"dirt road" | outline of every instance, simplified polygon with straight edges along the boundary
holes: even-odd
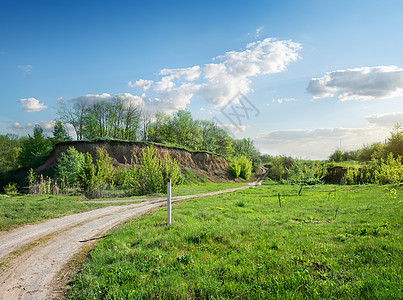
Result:
[[[166,198],[156,198],[152,199],[146,199],[142,202],[133,203],[133,200],[121,200],[117,202],[132,202],[126,205],[105,207],[100,209],[50,220],[38,224],[28,225],[6,232],[0,232],[0,299],[10,300],[15,299],[51,299],[55,296],[53,292],[53,283],[58,281],[58,276],[63,267],[86,244],[100,238],[112,228],[132,218],[166,205]],[[174,197],[173,201],[216,195],[249,188],[252,185],[243,187],[196,195]]]

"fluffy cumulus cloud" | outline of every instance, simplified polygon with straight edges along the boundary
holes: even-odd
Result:
[[[367,144],[383,140],[389,134],[389,128],[371,126],[367,128],[328,128],[309,130],[285,130],[273,131],[261,134],[256,137],[255,143],[262,152],[274,155],[290,155],[296,157],[311,159],[327,159],[329,155],[341,146],[342,151],[348,151],[360,148],[363,144]]]
[[[163,110],[170,112],[186,107],[194,97],[202,98],[208,103],[216,107],[222,107],[231,101],[236,101],[240,94],[246,95],[252,91],[250,86],[254,77],[266,74],[276,73],[285,71],[289,64],[296,61],[300,58],[298,53],[301,49],[301,45],[291,41],[282,41],[271,38],[268,38],[263,40],[248,44],[245,50],[241,51],[232,51],[228,52],[223,55],[213,58],[213,62],[202,66],[195,66],[187,68],[175,69],[162,69],[159,73],[160,78],[156,81],[141,79],[134,82],[136,83],[129,82],[129,86],[137,88],[148,92],[148,95],[143,94],[141,97],[144,103],[152,107],[158,106],[159,110]]]
[[[132,83],[132,81],[129,81],[128,86],[130,87],[137,88],[143,91],[144,91],[148,90],[151,86],[153,82],[152,80],[148,80],[140,79]]]
[[[40,103],[40,101],[34,98],[24,98],[26,99],[21,99],[18,101],[22,106],[23,111],[26,112],[33,112],[45,110],[49,107],[43,104],[45,103]]]
[[[321,78],[313,78],[308,85],[307,90],[315,98],[333,97],[337,96],[338,100],[342,101],[351,100],[366,100],[390,98],[396,96],[403,95],[403,69],[396,66],[379,66],[375,67],[366,67],[340,70],[329,72]]]
[[[389,128],[393,127],[394,125],[398,123],[403,125],[403,112],[393,112],[395,113],[377,114],[371,115],[366,117],[366,118],[371,125]]]

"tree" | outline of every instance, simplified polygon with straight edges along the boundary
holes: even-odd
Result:
[[[386,148],[386,152],[389,153],[391,152],[395,158],[399,156],[399,155],[403,157],[403,126],[397,122],[390,133],[391,136],[387,139]]]
[[[24,138],[18,138],[18,136],[14,134],[9,134],[5,135],[0,135],[0,171],[7,171],[13,169],[19,168],[18,157],[21,150],[21,145]]]
[[[52,144],[50,140],[46,138],[40,125],[35,125],[33,129],[33,136],[28,135],[28,139],[24,140],[21,147],[21,152],[19,153],[18,160],[19,164],[24,167],[36,167],[43,163],[45,159],[49,154],[52,149]]]
[[[70,137],[66,128],[64,124],[60,121],[56,121],[53,131],[53,136],[52,140],[54,144],[64,141],[71,141],[71,137]]]
[[[232,143],[232,147],[234,152],[236,156],[241,156],[243,155],[252,160],[253,164],[256,166],[260,164],[261,162],[260,158],[260,154],[259,152],[254,145],[254,141],[249,138],[242,138],[244,139],[237,140],[233,140]]]
[[[71,103],[66,103],[65,101],[61,101],[59,104],[58,114],[62,123],[67,124],[71,124],[75,130],[77,140],[83,140],[83,134],[85,125],[84,124],[88,106],[84,101],[74,103],[70,102]]]
[[[301,195],[302,190],[303,186],[308,185],[313,185],[321,183],[324,176],[325,176],[326,172],[325,168],[321,164],[317,162],[308,161],[304,161],[299,159],[295,159],[291,167],[287,169],[288,177],[288,182],[299,185],[300,187],[298,195]]]
[[[83,167],[85,158],[83,153],[78,152],[74,147],[69,147],[66,152],[62,152],[59,158],[58,157],[57,173],[60,178],[65,178],[67,182],[68,182],[70,186],[75,186],[78,182],[78,178],[81,171]]]
[[[336,151],[329,156],[329,161],[340,162],[343,160],[343,152],[339,149],[336,150]]]

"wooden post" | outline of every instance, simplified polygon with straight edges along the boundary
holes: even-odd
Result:
[[[171,181],[169,178],[167,181],[167,225],[170,225],[171,223]]]
[[[281,200],[280,193],[278,193],[278,197],[279,203],[280,209],[281,207]]]

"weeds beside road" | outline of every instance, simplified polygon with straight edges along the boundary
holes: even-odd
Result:
[[[200,298],[232,298],[321,299],[326,298],[341,299],[399,299],[403,297],[401,286],[403,281],[402,202],[403,186],[393,186],[343,191],[348,187],[323,185],[304,188],[302,196],[297,196],[298,188],[294,186],[266,184],[261,187],[213,197],[189,200],[176,207],[173,212],[173,224],[166,227],[166,213],[164,209],[150,215],[140,217],[115,230],[98,243],[82,270],[70,285],[70,299],[101,299],[105,298],[144,299],[152,298],[173,299]],[[279,193],[282,206],[279,206]]]

